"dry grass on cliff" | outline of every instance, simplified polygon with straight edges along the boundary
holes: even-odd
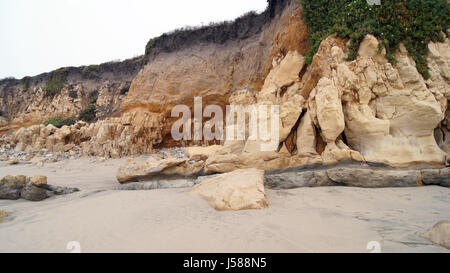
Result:
[[[146,64],[151,57],[162,52],[171,52],[200,43],[213,43],[222,44],[230,40],[238,40],[245,39],[260,32],[265,24],[271,20],[276,14],[282,10],[289,1],[287,0],[268,0],[268,6],[265,11],[260,14],[252,11],[245,14],[233,21],[227,21],[216,23],[212,23],[208,26],[190,27],[181,28],[154,38],[150,39],[146,46],[144,61]]]

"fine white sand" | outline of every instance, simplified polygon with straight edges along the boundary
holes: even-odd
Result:
[[[41,202],[0,200],[0,208],[13,215],[0,224],[0,252],[71,252],[65,248],[70,241],[80,242],[82,252],[370,252],[365,248],[370,241],[379,241],[382,252],[449,252],[449,250],[433,244],[420,236],[440,220],[450,220],[450,189],[438,187],[370,189],[337,187],[312,188],[278,191],[268,190],[269,209],[232,212],[217,212],[201,199],[188,195],[189,189],[179,189],[144,191],[118,191],[114,189],[118,184],[115,179],[117,169],[126,159],[112,160],[101,163],[91,157],[48,164],[41,168],[28,165],[6,166],[0,162],[0,176],[21,174],[30,176],[36,174],[47,175],[49,184],[77,187],[82,191],[71,195],[53,197]]]

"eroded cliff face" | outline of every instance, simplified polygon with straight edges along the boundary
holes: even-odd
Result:
[[[154,144],[161,147],[178,146],[183,143],[173,141],[170,132],[171,126],[176,119],[170,118],[172,108],[176,105],[188,105],[193,111],[194,96],[202,96],[204,105],[218,105],[224,108],[229,102],[230,95],[237,91],[245,89],[254,94],[260,91],[267,75],[272,67],[273,59],[280,59],[290,51],[296,51],[300,54],[305,54],[308,48],[307,30],[302,20],[302,10],[298,1],[270,1],[278,4],[280,8],[272,7],[275,11],[272,18],[268,19],[259,32],[243,39],[231,39],[223,43],[200,42],[174,52],[168,53],[163,52],[150,59],[149,63],[143,68],[132,82],[130,91],[125,100],[123,106],[124,112],[134,114],[139,111],[150,112],[152,118],[162,130],[160,134],[154,137]]]
[[[122,103],[131,82],[141,68],[142,57],[119,62],[111,62],[96,66],[89,70],[84,67],[74,68],[76,67],[65,68],[33,77],[26,77],[21,80],[5,80],[0,83],[0,134],[12,130],[16,130],[22,127],[29,127],[53,118],[67,118],[78,114],[93,102],[97,108],[97,118],[102,119],[112,116],[120,116]],[[64,75],[64,85],[59,93],[52,96],[46,95],[45,86],[52,76],[59,73]]]
[[[153,148],[213,144],[201,141],[177,142],[171,138],[171,126],[178,118],[170,118],[172,108],[179,104],[188,105],[193,111],[194,96],[203,97],[203,107],[214,104],[223,107],[235,104],[247,106],[280,105],[279,145],[271,151],[261,152],[260,146],[265,140],[245,140],[225,141],[220,148],[205,148],[189,160],[180,160],[168,167],[170,174],[221,173],[249,167],[271,170],[283,169],[308,164],[332,164],[344,159],[385,163],[393,165],[429,164],[448,165],[449,139],[448,102],[450,98],[450,42],[448,38],[442,43],[429,43],[428,61],[431,78],[425,81],[418,72],[414,62],[402,45],[395,56],[398,62],[394,67],[387,60],[384,52],[378,53],[378,41],[371,35],[366,36],[360,47],[358,59],[350,62],[344,61],[347,54],[346,42],[332,36],[323,41],[311,65],[306,66],[304,55],[308,48],[307,30],[302,20],[302,11],[299,1],[283,1],[282,8],[270,14],[274,16],[262,26],[260,31],[252,32],[247,38],[231,39],[220,43],[200,41],[173,51],[162,51],[152,56],[132,81],[130,90],[126,96],[116,97],[112,91],[111,99],[101,95],[97,102],[122,106],[122,115],[92,124],[79,123],[73,126],[59,129],[38,125],[2,136],[3,147],[34,152],[44,148],[54,151],[62,150],[68,144],[73,143],[81,147],[85,155],[112,157],[150,153]],[[132,162],[129,169],[139,168],[141,174],[146,171]]]

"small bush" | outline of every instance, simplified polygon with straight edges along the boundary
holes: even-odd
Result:
[[[8,83],[6,82],[17,80],[13,77],[7,77],[0,79],[0,84],[1,84]]]
[[[83,78],[84,77],[85,77],[89,75],[93,72],[99,72],[100,70],[100,65],[88,65],[90,66],[86,66],[82,71]]]
[[[46,121],[42,124],[46,126],[50,124],[58,128],[60,128],[66,125],[69,126],[70,126],[76,123],[76,121],[75,117],[71,117],[66,119],[54,118]]]
[[[397,50],[400,43],[404,43],[411,57],[415,60],[418,71],[422,74],[425,79],[429,78],[426,56],[428,43],[432,41],[443,41],[442,32],[448,35],[447,31],[450,27],[450,4],[445,0],[382,0],[380,5],[369,5],[366,0],[301,0],[304,9],[305,21],[309,28],[310,50],[306,56],[306,63],[310,64],[319,47],[321,41],[330,35],[335,34],[339,37],[350,40],[348,60],[355,59],[361,42],[367,34],[373,34],[380,42],[380,50],[386,48],[386,57],[391,63],[395,64],[393,53]]]
[[[5,77],[1,79],[0,78],[0,82],[8,81],[11,80],[15,80],[15,78],[13,77]]]
[[[46,84],[44,87],[44,91],[46,96],[48,97],[52,97],[60,93],[63,87],[64,87],[67,82],[67,78],[68,70],[66,69],[61,69],[53,72],[50,79]]]
[[[80,113],[79,118],[84,121],[86,122],[90,122],[94,121],[96,117],[96,112],[95,114],[96,108],[97,107],[93,104],[90,104],[87,108]]]
[[[92,92],[89,96],[90,105],[91,104],[96,104],[96,103],[98,99],[98,91],[96,91]]]
[[[154,54],[157,47],[157,43],[158,43],[164,39],[167,35],[168,34],[162,34],[164,35],[150,39],[146,45],[145,50],[145,52],[143,60],[143,64],[146,64],[148,61],[150,57],[150,56]]]
[[[23,87],[23,91],[27,91],[29,89],[30,85],[30,77],[24,77],[21,81]]]

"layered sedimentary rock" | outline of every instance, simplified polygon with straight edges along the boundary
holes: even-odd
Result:
[[[141,68],[142,58],[140,57],[120,62],[112,62],[90,67],[72,67],[64,68],[32,77],[26,77],[21,80],[9,79],[0,81],[0,134],[12,129],[16,130],[22,127],[27,127],[38,124],[53,118],[67,118],[77,115],[91,103],[95,104],[97,118],[102,119],[113,116],[120,116],[122,104],[128,91],[130,83]],[[56,74],[59,78],[63,87],[56,94],[48,95],[46,91],[46,85]]]
[[[304,56],[308,47],[307,32],[302,20],[302,11],[299,1],[271,1],[271,8],[263,14],[243,19],[258,22],[257,27],[239,25],[239,20],[232,24],[220,27],[200,29],[161,37],[154,43],[154,52],[146,56],[148,62],[133,79],[129,92],[123,100],[121,117],[107,119],[91,124],[80,123],[58,129],[48,126],[37,125],[5,134],[1,139],[2,146],[20,151],[61,150],[71,144],[80,145],[84,155],[115,157],[151,153],[154,148],[181,146],[220,144],[222,148],[196,148],[190,151],[189,158],[178,164],[176,174],[188,175],[202,170],[205,174],[226,173],[238,169],[254,167],[265,170],[277,170],[312,164],[333,164],[346,159],[364,162],[381,162],[394,165],[431,164],[442,166],[449,163],[449,125],[450,41],[429,44],[428,63],[431,77],[426,81],[417,70],[414,62],[402,44],[394,55],[398,64],[393,65],[387,61],[384,51],[378,52],[378,39],[368,34],[361,44],[356,61],[346,61],[347,51],[346,42],[331,35],[322,42],[310,65],[306,65]],[[249,108],[263,106],[279,106],[279,118],[275,129],[270,126],[273,115],[257,119],[258,124],[265,122],[276,132],[277,142],[269,149],[260,148],[270,142],[260,137],[250,140],[248,123],[252,117],[246,116],[244,139],[207,141],[203,140],[189,140],[175,141],[171,134],[172,125],[179,117],[170,117],[174,105],[184,104],[194,113],[193,103],[196,96],[202,96],[202,111],[206,106],[215,104],[224,110],[226,105],[239,105]],[[144,167],[131,162],[129,167],[121,170],[123,181],[138,180],[164,172],[166,169],[155,172],[153,166],[160,164],[153,162]],[[105,95],[98,98],[97,103],[114,104],[116,99]],[[228,126],[226,132],[237,132],[237,128]],[[224,31],[223,35],[208,31]],[[237,31],[228,31],[226,26]]]
[[[274,78],[266,82],[282,84],[278,88],[290,85],[300,72],[302,66],[288,58],[284,61],[291,61],[287,66],[283,66],[293,77],[285,79],[277,77],[286,75],[285,71],[275,71],[271,69],[275,63],[274,59],[282,60],[285,54],[295,55],[297,59],[303,59],[302,55],[306,52],[308,43],[306,28],[302,21],[302,12],[299,2],[293,1],[271,1],[275,10],[272,15],[267,11],[257,17],[253,23],[248,25],[235,22],[232,26],[236,29],[236,33],[229,33],[224,25],[223,36],[229,35],[228,39],[219,39],[213,42],[200,40],[189,47],[180,46],[176,53],[164,51],[150,58],[149,63],[143,68],[132,82],[129,94],[124,102],[123,108],[126,113],[137,109],[149,112],[161,122],[160,132],[154,142],[155,146],[161,147],[208,143],[207,141],[187,141],[176,142],[171,135],[171,126],[178,118],[171,118],[171,111],[175,105],[186,105],[194,112],[194,97],[202,97],[203,108],[209,105],[217,105],[224,109],[230,102],[230,96],[243,90],[252,94],[258,93],[263,88],[265,77]],[[195,39],[196,34],[207,30],[201,29],[192,33],[188,32],[184,35]],[[253,24],[257,22],[261,25],[255,30]],[[188,38],[186,43],[192,43]],[[235,40],[234,35],[240,38]],[[211,36],[217,35],[211,32]]]
[[[89,94],[98,90],[97,109],[110,105],[116,110],[97,113],[97,117],[106,118],[93,125],[94,129],[83,135],[85,141],[89,140],[85,154],[112,157],[150,153],[154,147],[170,147],[184,145],[199,144],[203,141],[174,141],[171,136],[171,126],[176,119],[170,116],[172,107],[179,104],[184,104],[192,107],[194,96],[202,96],[204,105],[216,104],[222,107],[228,104],[230,95],[241,90],[250,90],[254,95],[260,90],[272,66],[274,58],[282,59],[283,55],[289,51],[297,50],[299,54],[305,54],[308,42],[306,28],[302,20],[302,11],[298,1],[271,1],[268,8],[263,14],[249,14],[231,23],[166,35],[161,38],[162,44],[158,46],[157,53],[148,56],[148,62],[133,80],[128,93],[122,95],[123,84],[136,75],[136,65],[122,65],[126,68],[123,76],[116,73],[100,73],[100,83],[109,84],[102,79],[107,78],[116,87],[106,88],[97,85],[91,88],[96,79],[83,78],[78,68],[69,70],[68,85],[63,88],[61,94],[51,99],[44,96],[43,88],[51,75],[46,74],[32,80],[30,96],[43,97],[34,110],[29,114],[39,118],[28,118],[25,109],[32,104],[28,99],[22,102],[13,101],[12,94],[18,93],[22,85],[19,80],[7,83],[8,87],[1,88],[4,96],[0,108],[2,110],[4,129],[26,127],[58,115],[63,109],[47,108],[49,104],[69,109],[62,116],[67,117],[77,113],[89,103]],[[76,94],[70,87],[78,85],[84,96],[73,99],[67,94]],[[105,139],[97,137],[97,131],[104,132]],[[29,144],[19,145],[18,150],[24,150]],[[14,141],[9,143],[13,148],[21,142]],[[61,101],[57,99],[69,100],[70,107]],[[120,119],[110,118],[122,113]],[[142,60],[130,60],[134,64]],[[10,103],[17,106],[9,108]],[[53,112],[53,116],[46,115]]]
[[[449,187],[450,168],[435,169],[393,168],[385,165],[375,166],[353,162],[341,162],[337,164],[322,166],[305,166],[288,170],[266,172],[265,179],[265,186],[272,189],[289,189],[307,187],[336,186],[345,186],[369,188],[400,187],[414,187],[426,185],[436,185]]]
[[[145,163],[141,164],[138,163],[134,160],[130,159],[118,170],[117,177],[118,182],[123,183],[129,182],[148,181],[161,176],[183,177],[187,177],[195,175],[201,172],[204,165],[202,161],[198,162],[193,162],[186,159],[169,158],[167,159],[157,159],[151,156]]]

